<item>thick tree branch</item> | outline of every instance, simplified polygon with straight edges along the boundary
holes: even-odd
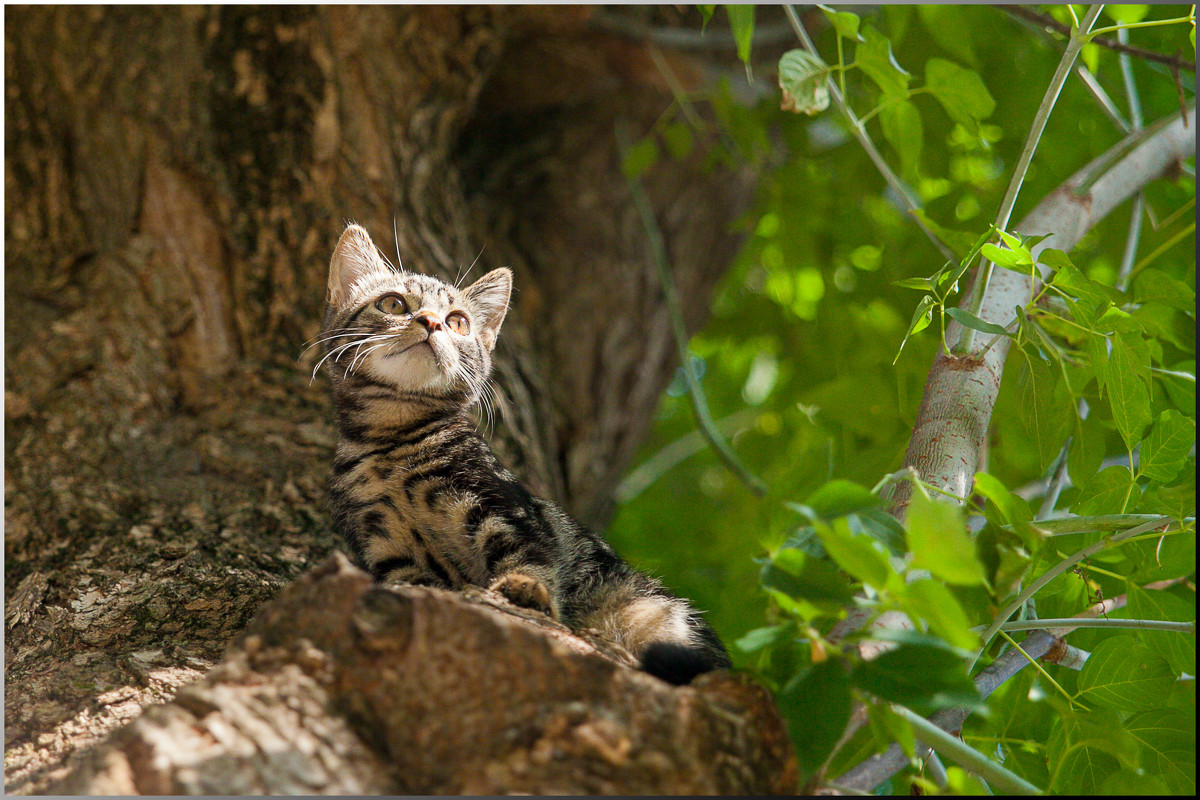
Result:
[[[998,391],[1010,340],[996,342],[978,341],[976,353],[985,349],[982,358],[974,354],[955,356],[939,350],[929,375],[904,465],[914,467],[924,481],[963,498],[970,492]],[[1195,105],[1182,116],[1174,114],[1127,138],[1084,167],[1038,205],[1015,227],[1024,235],[1049,234],[1032,250],[1035,257],[1048,246],[1069,252],[1088,231],[1118,205],[1195,153]],[[1028,304],[1038,281],[1006,269],[995,268],[979,309],[981,319],[1005,327],[1015,319],[1015,308]],[[892,512],[902,515],[911,494],[911,483],[899,483],[892,495]],[[947,327],[946,339],[953,350],[964,329],[955,321]]]

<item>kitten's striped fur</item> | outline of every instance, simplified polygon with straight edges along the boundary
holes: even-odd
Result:
[[[676,683],[687,683],[695,674],[730,665],[725,649],[697,612],[654,580],[630,568],[601,537],[578,524],[553,503],[534,496],[495,457],[466,412],[482,393],[491,370],[491,354],[508,306],[512,276],[508,269],[495,269],[462,291],[435,278],[395,269],[382,257],[363,228],[351,224],[340,237],[331,262],[322,338],[341,431],[330,484],[334,522],[358,562],[379,580],[397,580],[454,588],[470,584],[494,588],[519,605],[541,609],[571,626],[602,629],[640,659],[645,670]]]

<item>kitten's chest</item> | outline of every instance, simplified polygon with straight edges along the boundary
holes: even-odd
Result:
[[[467,583],[486,580],[486,567],[477,546],[475,534],[480,513],[480,501],[461,473],[461,466],[450,455],[423,459],[398,459],[380,455],[365,458],[334,482],[334,491],[343,495],[354,519],[348,521],[363,534],[361,538],[368,561],[382,560],[389,553],[397,554],[402,551],[427,552],[455,568]]]

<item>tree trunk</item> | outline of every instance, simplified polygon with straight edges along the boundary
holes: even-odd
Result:
[[[265,601],[339,547],[323,501],[335,432],[324,380],[310,381],[328,260],[345,220],[358,221],[388,250],[394,223],[404,266],[452,277],[478,259],[477,272],[506,264],[516,272],[515,301],[500,342],[496,383],[504,396],[491,438],[498,452],[537,492],[556,499],[585,523],[602,528],[612,513],[612,492],[646,429],[676,362],[662,295],[613,142],[617,124],[645,133],[672,99],[644,44],[592,25],[593,9],[489,7],[188,7],[6,7],[5,319],[6,789],[41,792],[88,759],[87,747],[207,671]],[[710,290],[738,247],[729,223],[747,207],[753,180],[743,169],[700,169],[711,154],[701,145],[687,159],[663,161],[644,177],[665,235],[690,330],[702,323]],[[310,791],[396,790],[423,785],[397,776],[391,739],[381,744],[345,704],[348,690],[313,682],[302,669],[268,671],[274,698],[295,698],[298,725],[335,750],[353,739],[355,766]],[[192,694],[249,686],[234,674],[249,655],[244,641]],[[669,69],[690,90],[712,73],[700,61],[667,51]],[[299,790],[268,769],[259,790]],[[181,697],[138,730],[191,708]],[[519,695],[520,673],[506,673],[507,687],[488,690]],[[185,776],[170,786],[199,791]]]

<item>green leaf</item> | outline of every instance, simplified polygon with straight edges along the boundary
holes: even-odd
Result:
[[[933,632],[944,639],[953,646],[969,650],[979,646],[979,635],[970,630],[971,622],[955,597],[941,582],[923,578],[905,586],[901,595],[897,598],[903,610],[913,619],[923,619]]]
[[[1101,708],[1090,712],[1078,711],[1067,712],[1056,720],[1048,738],[1046,751],[1053,780],[1047,790],[1051,793],[1074,794],[1094,794],[1106,778],[1123,766],[1135,770],[1138,765],[1139,746],[1133,738],[1121,728],[1120,719],[1112,710]]]
[[[773,647],[785,641],[796,635],[796,627],[792,624],[783,624],[754,629],[737,640],[734,645],[740,650],[747,653],[755,652],[768,647]]]
[[[625,153],[622,162],[622,171],[628,178],[638,178],[656,164],[659,159],[659,150],[657,142],[652,136],[648,136],[631,145]]]
[[[980,472],[975,474],[974,491],[988,500],[999,513],[999,519],[993,520],[998,524],[1010,524],[1025,546],[1033,550],[1040,544],[1043,538],[1042,534],[1029,523],[1033,518],[1033,513],[1027,501],[1009,491],[1000,480],[985,472]]]
[[[893,365],[897,362],[902,351],[909,338],[929,325],[932,319],[932,308],[936,302],[932,296],[927,295],[922,298],[914,312],[911,322],[893,361]]]
[[[1020,419],[1027,434],[1036,447],[1040,466],[1045,467],[1057,456],[1070,430],[1074,417],[1073,404],[1068,389],[1057,370],[1035,359],[1026,357],[1017,374]]]
[[[1171,690],[1176,678],[1166,660],[1149,649],[1133,636],[1119,635],[1105,639],[1093,650],[1079,675],[1077,696],[1085,703],[1101,705],[1121,711],[1141,711],[1160,707]]]
[[[1195,316],[1195,292],[1193,287],[1157,269],[1149,268],[1138,275],[1134,282],[1134,298],[1138,303],[1158,302]]]
[[[693,151],[693,139],[691,129],[687,124],[674,123],[665,127],[662,132],[662,137],[671,156],[677,160],[685,159]]]
[[[919,176],[919,168],[923,142],[923,127],[920,114],[916,106],[911,102],[904,100],[885,104],[881,109],[879,115],[883,135],[896,152],[900,159],[902,176],[909,182],[915,182]]]
[[[1119,333],[1112,338],[1112,348],[1105,371],[1105,379],[1114,422],[1129,450],[1141,439],[1142,432],[1151,421],[1149,386],[1149,375],[1150,359],[1148,347],[1139,333]]]
[[[972,65],[976,64],[977,60],[972,43],[973,39],[978,35],[978,31],[964,15],[964,8],[952,5],[929,5],[917,5],[918,15],[929,34],[940,46],[960,60]]]
[[[981,249],[983,256],[997,265],[1005,267],[1014,270],[1019,268],[1018,258],[1018,254],[1010,250],[1000,248],[993,244],[987,243]]]
[[[829,556],[844,570],[858,580],[880,590],[884,588],[890,576],[895,574],[881,545],[867,535],[856,535],[852,532],[845,518],[834,520],[833,525],[817,524],[816,529]]]
[[[1119,770],[1110,774],[1102,781],[1096,793],[1100,795],[1111,796],[1161,796],[1169,793],[1166,784],[1160,779],[1154,775],[1145,773],[1137,774],[1124,770]]]
[[[872,732],[879,751],[886,749],[893,743],[898,744],[907,757],[911,758],[915,751],[915,739],[910,722],[897,714],[886,704],[876,703],[867,704],[869,726]]]
[[[1131,618],[1179,621],[1196,621],[1196,606],[1166,591],[1146,591],[1131,582],[1128,586],[1128,613]],[[1170,631],[1136,630],[1136,634],[1146,647],[1166,658],[1175,674],[1196,674],[1196,636]]]
[[[765,587],[778,591],[794,599],[804,600],[822,608],[834,608],[849,603],[852,598],[849,582],[829,563],[793,548],[786,548],[779,551],[764,568],[761,580]]]
[[[824,484],[805,499],[803,505],[819,518],[828,520],[864,509],[880,507],[881,501],[866,488],[854,482],[842,479],[835,479]]]
[[[993,323],[987,322],[968,312],[956,307],[950,307],[945,310],[947,314],[962,325],[982,332],[1011,337],[1011,334],[1003,327]]]
[[[944,227],[926,213],[924,209],[918,209],[912,214],[920,219],[924,225],[932,231],[940,241],[947,245],[956,255],[965,254],[971,251],[977,239],[976,234]]]
[[[863,26],[863,37],[855,52],[855,63],[880,89],[886,99],[907,97],[908,91],[909,74],[896,61],[892,53],[890,41],[871,26]]]
[[[726,4],[724,6],[730,22],[732,32],[737,48],[737,57],[746,65],[747,77],[750,80],[750,56],[755,24],[755,6],[751,4],[734,5]]]
[[[1184,466],[1190,452],[1195,443],[1196,426],[1195,421],[1176,411],[1168,409],[1162,412],[1151,431],[1142,444],[1138,471],[1139,475],[1165,483],[1175,477]]]
[[[1099,470],[1105,454],[1104,431],[1094,413],[1083,419],[1076,417],[1074,434],[1068,455],[1068,476],[1075,486],[1084,486]]]
[[[1072,513],[1081,516],[1103,515],[1125,513],[1127,507],[1134,508],[1140,496],[1140,490],[1134,482],[1133,477],[1127,467],[1122,465],[1112,465],[1102,470],[1083,487],[1071,508]]]
[[[1132,737],[1142,745],[1142,764],[1147,773],[1162,780],[1170,793],[1186,796],[1195,795],[1196,786],[1195,773],[1196,744],[1195,739],[1195,718],[1193,705],[1191,714],[1173,709],[1157,709],[1136,714],[1127,720],[1124,727]]]
[[[979,701],[978,693],[967,673],[965,663],[954,650],[929,644],[902,644],[871,660],[860,663],[851,671],[850,680],[854,685],[884,700],[904,705],[923,715],[952,705],[977,705]]]
[[[859,26],[859,16],[850,12],[840,12],[824,5],[818,4],[837,33],[841,37],[861,41],[862,37],[858,34]]]
[[[703,26],[706,26],[708,22],[712,17],[715,12],[716,4],[710,5],[698,5],[697,7],[703,18]]]
[[[1005,598],[1016,590],[1016,584],[1022,580],[1032,565],[1032,557],[1017,534],[1002,529],[990,521],[975,536],[977,558],[983,564],[993,598]]]
[[[919,491],[914,490],[905,523],[914,566],[928,571],[935,577],[956,585],[980,585],[983,581],[983,567],[976,558],[974,546],[966,530],[962,509],[947,502],[928,499]]]
[[[1107,4],[1104,9],[1105,15],[1119,24],[1128,24],[1140,22],[1147,16],[1150,6],[1143,4]]]
[[[783,97],[781,106],[782,110],[815,115],[829,106],[828,78],[829,68],[820,58],[807,50],[794,49],[785,53],[781,58],[779,64],[779,84]]]
[[[804,741],[806,746],[796,750],[797,759],[802,772],[807,775],[819,768],[836,745],[849,721],[852,705],[849,681],[843,663],[837,659],[829,659],[812,667],[801,679],[788,685],[777,697],[778,706],[794,741]]]
[[[995,109],[995,102],[977,73],[940,58],[931,58],[926,65],[926,87],[943,107],[951,118],[972,133],[977,133],[979,121],[988,118]]]

